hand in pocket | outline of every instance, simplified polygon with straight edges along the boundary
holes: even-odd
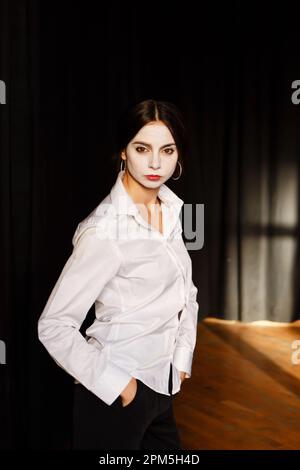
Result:
[[[179,371],[181,384],[185,379],[186,377],[186,373],[182,371]]]
[[[132,377],[132,378],[120,395],[122,403],[122,406],[125,407],[129,405],[135,398],[137,391],[137,382],[136,378]]]

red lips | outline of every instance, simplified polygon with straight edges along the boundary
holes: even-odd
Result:
[[[161,177],[158,175],[145,175],[148,179],[153,180],[157,180]]]

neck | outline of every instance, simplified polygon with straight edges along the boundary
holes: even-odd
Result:
[[[128,171],[126,171],[122,179],[123,184],[129,194],[133,200],[135,204],[141,204],[150,207],[155,204],[160,205],[160,201],[158,197],[159,188],[155,188],[151,189],[143,186],[130,175]]]

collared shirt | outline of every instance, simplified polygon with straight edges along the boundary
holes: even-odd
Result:
[[[180,371],[185,371],[187,379],[191,377],[192,360],[196,341],[198,313],[197,289],[193,283],[191,259],[183,241],[181,221],[179,216],[183,201],[165,183],[160,186],[158,196],[161,202],[163,225],[163,234],[144,219],[137,204],[132,200],[123,183],[124,170],[121,170],[110,192],[88,216],[78,224],[72,240],[73,250],[64,266],[38,321],[38,337],[57,364],[110,406],[134,376],[158,392],[169,396],[168,381],[170,366],[172,362],[173,395],[181,389]],[[79,330],[90,308],[95,303],[95,321],[86,331],[86,338]]]

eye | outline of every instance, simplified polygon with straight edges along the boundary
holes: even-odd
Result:
[[[168,155],[170,155],[174,153],[174,149],[172,148],[168,148],[164,150]]]
[[[148,150],[146,148],[142,146],[138,146],[137,148],[136,146],[136,151],[139,153],[143,153]]]

